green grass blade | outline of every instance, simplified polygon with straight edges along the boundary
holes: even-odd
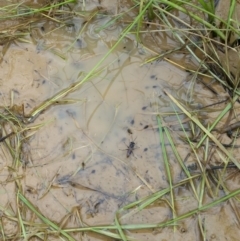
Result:
[[[17,6],[15,5],[13,9],[13,13],[11,14],[6,15],[6,16],[2,14],[4,16],[0,16],[0,20],[4,20],[9,19],[23,17],[30,16],[37,13],[45,12],[54,8],[58,7],[71,3],[75,2],[75,0],[67,0],[63,2],[59,2],[53,5],[42,7],[44,8],[34,8],[26,7],[26,9],[24,9],[28,11],[21,11],[23,12],[18,11],[19,6]],[[9,7],[8,5],[7,7]]]
[[[17,196],[17,208],[18,218],[18,222],[21,228],[24,239],[25,240],[27,240],[27,237],[25,227],[23,223],[23,221],[21,215],[19,201],[19,196]]]
[[[151,223],[145,224],[129,224],[121,225],[122,230],[136,230],[147,229],[163,227],[167,227],[179,221],[181,221],[194,215],[196,215],[200,213],[198,212],[203,212],[220,204],[232,198],[234,198],[238,195],[240,195],[240,188],[236,190],[231,192],[227,195],[207,204],[203,205],[200,207],[190,211],[187,213],[181,215],[174,219],[168,220],[168,221],[156,224]],[[64,229],[65,232],[90,231],[107,230],[105,229],[112,230],[117,230],[117,229],[116,225],[110,225],[108,226],[103,226],[87,227],[72,229]]]
[[[197,194],[196,189],[192,180],[192,178],[191,174],[184,164],[183,161],[178,152],[173,141],[169,131],[168,128],[165,128],[165,132],[170,144],[172,148],[172,150],[176,158],[182,169],[186,175],[189,179],[190,185],[197,200],[199,199],[198,195]],[[177,111],[176,114],[178,117]],[[179,120],[179,117],[178,118]]]
[[[198,22],[202,24],[202,25],[207,27],[207,28],[212,30],[217,33],[218,36],[224,40],[226,36],[224,35],[222,31],[221,31],[216,27],[210,23],[199,16],[198,16],[192,12],[187,10],[187,9],[177,4],[170,2],[172,1],[166,0],[161,0],[162,2],[163,3],[168,5],[179,11],[184,13],[194,19]],[[201,8],[196,5],[189,3],[186,2],[186,4],[190,5],[190,6],[206,13],[215,17],[217,17],[216,16],[202,8]]]
[[[238,100],[239,96],[240,95],[235,95],[231,101],[230,99],[230,101],[224,109],[225,110],[222,110],[218,117],[216,119],[213,123],[209,128],[209,132],[214,129],[219,122],[227,113],[233,106],[236,101]],[[205,139],[206,139],[207,135],[207,133],[205,133],[205,134],[199,142],[197,146],[198,149],[202,144]]]
[[[134,21],[125,28],[122,34],[119,38],[118,40],[112,47],[102,58],[92,69],[91,71],[87,73],[85,77],[81,80],[78,80],[73,84],[66,89],[63,90],[58,93],[50,99],[31,112],[29,116],[26,118],[26,122],[30,122],[34,121],[37,116],[43,111],[51,106],[52,104],[57,102],[60,98],[65,97],[68,93],[73,92],[76,90],[83,84],[89,80],[89,78],[93,76],[95,71],[96,71],[105,60],[112,52],[118,45],[127,35],[130,31],[142,17],[143,15],[146,11],[153,0],[150,0],[146,5],[141,13],[136,17]]]
[[[226,149],[216,138],[215,136],[211,134],[209,130],[205,128],[197,118],[190,113],[181,105],[179,103],[171,94],[165,91],[165,92],[168,96],[183,112],[194,122],[199,126],[202,130],[219,148],[240,170],[240,164]]]
[[[18,195],[19,199],[34,213],[35,213],[38,218],[39,218],[46,224],[50,227],[58,232],[68,239],[70,241],[74,241],[76,240],[69,235],[69,234],[64,231],[57,225],[48,219],[44,216],[38,211],[36,209],[32,203],[25,197],[19,192]]]
[[[171,203],[172,213],[173,218],[175,218],[175,212],[176,214],[175,205],[175,200],[173,191],[172,176],[170,168],[170,164],[168,158],[166,149],[165,144],[164,135],[162,134],[166,132],[165,131],[166,128],[162,126],[162,122],[160,117],[161,116],[157,115],[157,119],[159,132],[159,136],[162,150],[163,160],[165,165],[166,175],[167,173],[167,178],[169,183]]]
[[[120,236],[123,241],[127,241],[127,239],[124,233],[120,224],[118,220],[118,216],[117,218],[118,214],[118,212],[115,216],[115,220],[116,226],[118,230]]]

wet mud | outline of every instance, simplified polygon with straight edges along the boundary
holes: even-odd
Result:
[[[185,62],[185,66],[194,65],[189,56],[169,54],[168,58],[143,64],[155,52],[165,51],[174,42],[167,33],[155,34],[145,34],[142,45],[138,44],[134,35],[124,38],[99,68],[97,74],[74,91],[45,110],[32,123],[25,125],[33,128],[26,133],[26,139],[21,148],[23,155],[22,162],[15,178],[19,178],[25,195],[41,212],[45,216],[56,223],[71,215],[64,228],[107,225],[113,224],[116,212],[122,207],[168,187],[157,121],[157,115],[163,116],[163,126],[168,127],[184,163],[192,173],[200,173],[199,167],[194,165],[194,156],[189,155],[190,147],[182,141],[183,132],[173,111],[173,106],[165,91],[197,111],[198,118],[203,119],[206,125],[221,111],[221,104],[205,109],[200,108],[226,99],[226,94],[223,88],[215,83],[211,85],[216,91],[217,95],[203,85],[202,81],[208,82],[208,78],[195,81],[194,75],[172,64],[171,60]],[[129,3],[121,4],[117,1],[87,1],[84,11],[93,12],[100,7],[107,14],[94,17],[86,24],[86,18],[74,18],[66,25],[62,27],[51,21],[40,22],[38,27],[33,33],[32,44],[19,42],[11,44],[0,65],[0,95],[1,105],[9,107],[12,112],[27,115],[45,101],[85,76],[99,61],[116,42],[124,27],[122,23],[110,26],[100,31],[96,31],[110,20],[110,16],[126,9]],[[230,201],[200,215],[208,240],[223,240],[226,235],[232,240],[236,240],[240,233],[236,226],[232,206],[239,207],[238,203]],[[202,240],[198,225],[199,219],[194,216],[178,223],[175,228],[161,228],[126,231],[127,235],[137,240]],[[145,224],[160,223],[172,218],[172,212],[166,199],[161,199],[142,211],[125,212],[120,219],[122,224]],[[15,183],[6,181],[10,174],[9,168],[13,159],[2,142],[0,155],[1,207],[9,205],[14,207],[16,202],[15,191]],[[197,202],[187,185],[176,188],[176,212],[180,215],[196,208]],[[185,178],[167,141],[165,145],[167,150],[173,176],[173,183],[177,183]],[[76,240],[114,240],[116,239],[89,232],[84,232],[75,236]],[[217,134],[222,143],[231,143],[228,136],[216,129]],[[14,232],[17,228],[14,223],[8,222],[5,228],[6,233]],[[214,150],[211,154],[212,163],[218,163],[218,155]],[[229,178],[229,183],[238,187],[239,177],[235,176],[237,184]],[[79,1],[74,10],[83,10],[83,4]],[[185,127],[190,129],[184,116],[180,116]],[[206,202],[212,201],[211,195],[206,195]],[[34,130],[38,124],[42,127]],[[229,171],[229,176],[235,171]],[[51,240],[58,240],[53,236]]]

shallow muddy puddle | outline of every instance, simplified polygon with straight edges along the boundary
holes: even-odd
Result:
[[[194,76],[170,63],[173,58],[177,62],[185,61],[186,66],[192,63],[185,55],[171,56],[167,59],[143,64],[151,56],[154,45],[160,37],[145,34],[145,48],[138,44],[133,34],[123,39],[88,81],[80,85],[78,89],[58,100],[37,116],[33,122],[25,125],[30,130],[25,133],[26,140],[21,146],[22,155],[21,166],[14,172],[8,169],[12,164],[12,158],[5,145],[1,144],[1,172],[0,179],[2,184],[0,202],[1,207],[12,206],[16,212],[15,183],[7,181],[10,177],[14,180],[19,178],[24,194],[43,214],[53,222],[60,223],[66,228],[109,225],[113,224],[116,212],[127,204],[137,201],[169,186],[164,166],[157,115],[162,115],[163,125],[169,128],[182,158],[191,169],[194,157],[187,157],[191,150],[181,139],[181,127],[174,113],[173,105],[166,92],[171,94],[192,108],[197,108],[226,99],[223,89],[216,85],[215,87],[219,93],[217,97],[199,81],[194,82]],[[99,15],[99,17],[92,17],[86,25],[85,18],[73,18],[68,25],[56,30],[58,23],[42,21],[33,33],[34,44],[17,42],[8,49],[0,65],[1,90],[0,95],[2,106],[9,106],[9,111],[26,116],[48,99],[82,79],[89,73],[117,41],[123,29],[122,24],[112,26],[99,32],[97,30],[111,19],[108,15]],[[239,233],[234,220],[230,205],[223,204],[206,213],[202,213],[201,219],[194,216],[179,222],[176,228],[152,228],[134,231],[126,231],[126,235],[136,240],[202,240],[198,225],[199,219],[206,230],[208,240],[222,240],[226,233],[231,232],[232,240],[237,240]],[[136,209],[124,211],[119,219],[122,224],[155,224],[163,222],[173,217],[168,201],[164,198],[158,200],[151,206],[140,211]],[[176,192],[176,209],[179,215],[195,209],[198,204],[188,186],[180,186]],[[108,13],[114,14],[120,8],[125,9],[127,5],[123,6],[111,4],[107,1],[100,2],[90,1],[86,5],[86,10],[93,13],[100,6]],[[177,183],[185,178],[167,141],[166,146],[173,176],[173,183]],[[77,240],[117,240],[114,236],[112,238],[89,232],[84,232],[72,236]],[[155,49],[167,50],[168,41],[173,44],[168,36],[163,34]],[[9,235],[17,230],[15,221],[7,221],[5,230]],[[208,111],[198,111],[199,117],[207,122],[218,113],[214,113],[209,117]],[[76,11],[82,9],[82,4],[78,3]],[[53,236],[47,240],[61,240]],[[209,195],[205,201],[212,201]],[[84,31],[79,34],[84,25]],[[189,84],[193,86],[190,92]],[[228,141],[225,135],[222,139]],[[180,116],[184,124],[184,117]],[[196,93],[191,93],[193,88]],[[27,211],[27,216],[32,216]],[[41,240],[36,238],[30,240]]]

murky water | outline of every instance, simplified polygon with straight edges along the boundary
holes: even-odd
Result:
[[[125,37],[99,68],[97,74],[75,91],[47,109],[30,125],[33,129],[37,124],[42,124],[41,128],[27,132],[28,140],[22,147],[24,155],[22,167],[18,174],[21,178],[24,194],[43,214],[54,222],[58,222],[71,213],[72,217],[67,222],[66,227],[82,227],[77,215],[81,215],[81,223],[92,226],[112,224],[117,210],[127,204],[145,197],[168,186],[163,160],[156,117],[157,114],[166,115],[164,125],[168,126],[183,158],[191,151],[180,140],[179,124],[174,116],[166,114],[173,111],[171,100],[165,95],[164,89],[195,109],[226,97],[224,93],[217,96],[203,86],[201,82],[195,81],[194,76],[169,63],[169,59],[143,64],[153,53],[166,50],[168,46],[175,44],[166,33],[159,34],[145,34],[143,45],[138,44],[133,34]],[[0,66],[1,91],[0,96],[2,105],[19,107],[24,106],[24,114],[28,114],[46,100],[85,76],[103,57],[116,42],[124,27],[123,23],[115,24],[98,32],[97,30],[111,19],[108,14],[117,14],[120,9],[126,9],[129,3],[121,5],[111,1],[87,1],[85,10],[82,2],[77,4],[75,11],[86,10],[90,13],[88,17],[73,17],[65,27],[51,21],[41,21],[30,37],[34,44],[15,42],[7,51]],[[197,225],[198,219],[194,217],[178,224],[175,234],[171,228],[140,231],[126,233],[138,240],[202,240]],[[171,211],[165,200],[160,201],[138,213],[124,215],[120,222],[128,224],[160,223],[167,220],[172,216]],[[202,216],[206,223],[209,240],[223,240],[224,234],[229,229],[233,230],[234,220],[225,217],[230,207],[223,205]],[[2,182],[1,205],[3,207],[8,204],[15,206],[15,185],[5,180],[9,173],[7,167],[11,165],[9,154],[3,144],[1,149],[1,173],[0,178]],[[179,215],[195,208],[197,204],[190,191],[184,188],[178,188],[182,200],[176,200],[176,208]],[[174,154],[169,154],[174,184],[182,179],[180,170],[176,162]],[[115,240],[90,233],[83,233],[75,240]],[[169,58],[188,66],[190,60],[184,55],[173,55]],[[208,121],[207,112],[199,111],[199,117]],[[95,9],[102,7],[102,13],[93,18]],[[189,90],[189,85],[198,92],[193,95]],[[13,230],[9,223],[9,233]],[[223,222],[219,222],[219,214]],[[224,229],[219,229],[224,224]]]

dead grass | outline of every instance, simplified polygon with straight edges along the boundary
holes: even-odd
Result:
[[[226,172],[230,164],[234,164],[234,168],[239,169],[240,165],[235,152],[231,152],[235,142],[230,145],[230,149],[220,142],[214,131],[219,127],[219,123],[229,112],[234,110],[239,94],[238,86],[239,72],[231,72],[227,57],[230,52],[235,50],[227,40],[230,31],[234,31],[230,19],[222,20],[224,28],[220,29],[203,19],[201,21],[199,16],[187,11],[190,4],[182,2],[177,6],[178,1],[170,1],[164,0],[159,5],[152,1],[146,3],[140,0],[138,7],[139,13],[125,29],[119,39],[101,59],[90,72],[80,75],[76,82],[44,102],[26,117],[22,108],[2,107],[0,115],[1,121],[1,134],[2,150],[7,158],[11,158],[6,183],[15,182],[14,195],[16,202],[16,207],[9,206],[1,207],[1,240],[29,240],[34,237],[38,240],[49,240],[49,237],[58,237],[64,240],[75,240],[74,234],[80,232],[93,232],[119,240],[132,240],[126,230],[141,230],[165,227],[177,227],[178,223],[187,218],[197,215],[202,237],[206,238],[201,215],[204,212],[229,200],[238,200],[240,189],[231,190],[226,181]],[[186,166],[175,142],[174,135],[170,127],[163,125],[165,116],[155,113],[159,134],[159,145],[161,145],[166,177],[169,186],[150,195],[121,207],[116,214],[114,223],[104,226],[96,226],[90,227],[83,223],[78,210],[73,210],[71,214],[65,217],[58,223],[53,222],[42,214],[39,209],[26,198],[20,181],[25,172],[20,171],[28,154],[23,152],[23,146],[31,136],[31,132],[34,133],[46,123],[39,125],[31,125],[38,117],[44,111],[55,104],[61,102],[70,93],[75,91],[85,83],[102,71],[102,65],[106,59],[121,41],[130,33],[135,32],[140,44],[144,45],[141,36],[145,24],[152,25],[156,19],[162,23],[154,29],[160,33],[167,30],[174,38],[179,47],[169,50],[164,53],[157,53],[150,61],[163,58],[169,62],[169,56],[184,50],[197,62],[197,67],[189,70],[197,76],[203,76],[218,80],[220,85],[224,86],[229,94],[229,99],[217,118],[206,125],[198,116],[198,111],[179,100],[166,90],[165,95],[172,103],[172,114],[175,115],[183,134],[182,138],[191,150],[190,156],[196,161],[197,173],[192,172],[190,167]],[[10,45],[19,41],[31,42],[31,32],[39,21],[53,21],[64,25],[66,20],[74,15],[70,5],[73,1],[54,1],[39,8],[16,4],[0,8],[1,19],[2,23],[0,31],[0,43],[3,47],[3,57]],[[172,216],[165,222],[140,224],[120,224],[125,217],[141,211],[162,199],[166,202]],[[198,201],[196,208],[183,214],[179,215],[176,208],[176,189],[187,186],[191,189],[194,199]],[[172,169],[172,165],[166,144],[170,145],[180,169],[184,174],[184,178],[175,184]],[[191,21],[197,21],[196,25],[192,25],[175,16],[172,9],[180,11],[189,17]],[[75,215],[82,225],[74,228],[65,228],[71,215]],[[12,223],[17,227],[14,233],[8,234],[5,230],[6,224]],[[212,151],[221,164],[213,166],[210,159]],[[181,121],[181,116],[187,117],[190,131],[185,128]],[[205,197],[209,192],[212,199],[212,202],[205,203]],[[89,20],[90,21],[98,14],[94,11]],[[194,89],[190,87],[188,92],[192,93]],[[189,133],[193,134],[197,138],[191,138]],[[147,15],[149,22],[143,20]],[[196,55],[196,49],[202,54]],[[180,66],[184,69],[189,69],[184,66]],[[179,23],[184,27],[179,28]],[[206,12],[212,17],[212,13]],[[231,11],[229,17],[233,16]],[[221,171],[217,172],[218,167]]]

